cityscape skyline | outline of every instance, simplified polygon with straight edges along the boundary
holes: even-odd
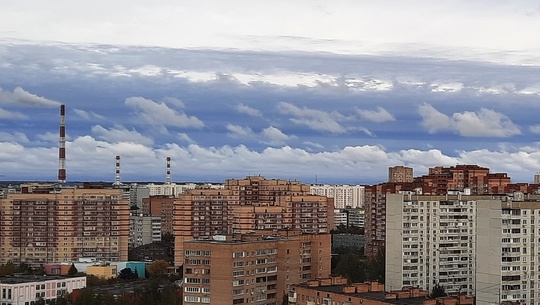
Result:
[[[277,2],[271,5],[234,1],[239,10],[224,10],[223,5],[206,1],[180,4],[169,2],[148,6],[143,2],[117,3],[101,13],[102,2],[88,6],[47,1],[35,6],[8,0],[0,15],[0,150],[0,180],[56,180],[58,161],[58,106],[66,104],[67,181],[114,181],[114,157],[122,156],[122,181],[165,181],[165,158],[171,156],[172,181],[220,181],[252,175],[296,179],[307,182],[346,184],[371,184],[385,181],[388,167],[398,165],[413,167],[415,176],[426,175],[429,167],[474,164],[507,173],[516,182],[531,182],[540,165],[538,98],[540,91],[540,41],[526,34],[540,28],[538,4],[531,1],[436,4],[418,0],[389,12],[389,1],[379,3],[339,1],[333,5]],[[262,14],[251,14],[263,8],[282,21],[278,27]],[[63,18],[67,11],[85,9],[84,18]],[[201,16],[200,27],[187,27],[189,15]],[[499,20],[509,20],[507,27],[502,29]],[[432,28],[419,28],[420,24],[430,24]],[[25,22],[29,17],[42,22]]]

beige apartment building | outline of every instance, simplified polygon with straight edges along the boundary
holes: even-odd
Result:
[[[94,186],[88,186],[84,188],[65,188],[55,187],[23,189],[23,193],[8,194],[5,198],[0,199],[0,246],[2,250],[0,254],[0,264],[10,262],[18,263],[23,262],[35,266],[50,262],[69,262],[84,257],[94,257],[100,260],[115,261],[126,260],[128,251],[129,219],[129,204],[121,189],[106,189]]]
[[[249,304],[274,305],[281,304],[283,295],[287,293],[292,285],[303,283],[316,278],[326,277],[330,275],[331,241],[330,234],[301,234],[297,231],[285,232],[281,231],[277,234],[264,236],[256,234],[251,234],[230,236],[215,236],[210,240],[194,240],[184,242],[183,268],[184,272],[184,304],[204,303],[209,304]]]
[[[413,168],[409,167],[401,166],[392,166],[394,167],[389,167],[388,172],[388,182],[392,183],[394,182],[398,183],[407,182],[413,182]]]
[[[253,232],[259,230],[299,230],[303,233],[310,234],[329,233],[333,226],[333,199],[322,196],[310,194],[310,186],[297,181],[279,180],[267,180],[263,177],[255,176],[240,180],[227,180],[223,189],[200,188],[186,191],[175,200],[173,230],[175,238],[175,264],[179,266],[183,263],[183,242],[194,239],[209,238],[214,235]]]

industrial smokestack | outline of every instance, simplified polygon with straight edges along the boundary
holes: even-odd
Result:
[[[66,129],[65,122],[65,105],[60,105],[60,119],[59,142],[59,158],[58,181],[60,183],[65,183],[67,178],[66,173],[66,162],[65,133]]]
[[[117,186],[121,185],[120,172],[120,156],[116,156],[115,161],[116,161],[115,166],[115,180],[113,184],[113,185]]]
[[[166,184],[171,184],[171,178],[170,163],[171,159],[172,158],[168,157],[166,159]]]

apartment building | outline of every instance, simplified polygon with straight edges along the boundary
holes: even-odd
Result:
[[[162,234],[173,234],[173,218],[174,202],[176,199],[176,197],[170,196],[151,196],[151,197],[143,199],[142,213],[144,216],[148,216],[159,217],[161,220],[161,224]]]
[[[121,189],[105,189],[95,185],[87,185],[82,188],[34,188],[28,193],[8,194],[5,199],[0,199],[0,246],[3,250],[0,254],[0,263],[6,263],[10,261],[16,263],[27,263],[35,266],[50,262],[65,262],[74,261],[82,257],[95,257],[101,260],[117,261],[127,259],[129,227],[129,207],[128,198]]]
[[[0,304],[30,305],[41,299],[48,303],[49,301],[68,294],[77,289],[81,289],[86,287],[86,276],[73,277],[51,276],[21,275],[14,276],[0,277]]]
[[[316,195],[325,196],[334,199],[334,204],[335,208],[343,209],[346,208],[362,208],[364,205],[364,186],[358,185],[346,185],[312,184],[310,188],[310,193]]]
[[[447,293],[460,293],[476,296],[476,303],[484,305],[504,303],[534,305],[540,303],[540,248],[538,244],[540,240],[540,195],[518,193],[496,196],[466,196],[455,193],[444,196],[437,196],[402,194],[392,194],[387,196],[386,290],[395,289],[401,286],[415,286],[430,291],[436,283],[443,286]]]
[[[505,198],[505,201],[479,205],[477,214],[483,216],[478,221],[477,239],[476,290],[477,304],[482,305],[501,303],[512,303],[528,305],[540,304],[540,196],[517,193],[511,197]]]
[[[130,218],[130,226],[129,243],[128,248],[132,249],[137,247],[155,242],[160,242],[162,235],[161,218],[154,216],[145,216],[142,214],[135,213],[131,213]]]
[[[399,183],[404,182],[413,182],[413,168],[409,167],[401,166],[395,166],[393,167],[389,167],[388,172],[388,182],[392,182],[391,183],[395,182]]]
[[[310,186],[296,181],[280,180],[274,179],[268,180],[260,176],[251,176],[244,179],[230,179],[226,181],[224,189],[200,188],[189,190],[178,196],[174,203],[175,264],[182,265],[183,245],[184,240],[207,238],[214,235],[238,233],[246,233],[259,230],[299,230],[303,233],[315,234],[322,233],[328,233],[333,227],[333,199],[308,193]]]
[[[292,285],[320,277],[327,277],[330,273],[330,234],[301,234],[297,231],[291,231],[286,233],[282,232],[278,235],[264,236],[253,234],[230,236],[215,236],[210,240],[194,240],[184,242],[183,268],[184,274],[184,304],[206,303],[211,304],[251,304],[274,305],[281,304],[283,296],[289,290]]]
[[[460,293],[470,295],[475,294],[477,225],[484,215],[477,215],[477,207],[484,204],[496,203],[500,204],[500,200],[494,199],[486,200],[490,197],[453,195],[439,196],[403,194],[387,194],[386,202],[386,290],[393,290],[407,286],[411,286],[430,291],[438,284],[444,287],[447,293]]]

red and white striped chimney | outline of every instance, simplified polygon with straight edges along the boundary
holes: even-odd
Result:
[[[116,161],[115,166],[115,181],[113,185],[119,185],[121,184],[120,173],[120,156],[116,156],[115,161]]]
[[[171,163],[171,159],[172,158],[168,157],[166,159],[166,184],[171,184],[171,172],[170,168],[171,166],[170,161]]]
[[[60,128],[59,133],[60,131],[59,138],[59,157],[58,180],[59,183],[65,183],[67,178],[66,173],[66,150],[65,143],[66,145],[65,134],[66,129],[65,122],[65,105],[60,105]]]

